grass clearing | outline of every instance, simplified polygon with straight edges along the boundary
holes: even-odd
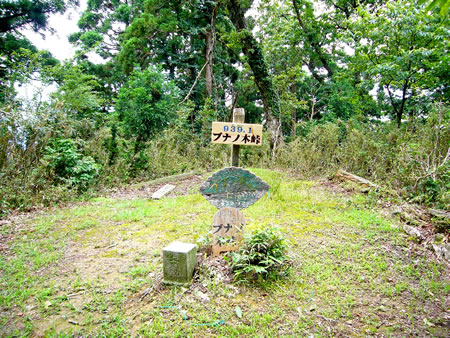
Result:
[[[270,193],[245,211],[246,232],[268,226],[278,226],[287,239],[293,267],[287,279],[260,287],[227,283],[204,259],[197,272],[196,282],[190,289],[160,286],[162,266],[161,249],[175,239],[194,242],[208,233],[216,209],[192,188],[187,195],[175,196],[156,201],[141,198],[125,199],[102,197],[83,204],[41,213],[32,217],[17,218],[1,227],[3,238],[7,238],[7,248],[0,257],[0,335],[122,335],[209,336],[342,335],[419,335],[448,336],[448,266],[430,257],[424,249],[409,241],[393,220],[387,219],[372,207],[370,196],[357,194],[351,196],[334,193],[317,182],[301,181],[276,171],[256,169],[251,170],[271,185]],[[243,311],[240,317],[236,314],[237,306]]]

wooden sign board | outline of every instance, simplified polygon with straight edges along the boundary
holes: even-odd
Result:
[[[221,208],[215,215],[213,219],[213,228],[212,233],[213,241],[212,248],[213,256],[217,256],[221,253],[237,250],[242,245],[240,245],[243,239],[243,230],[245,223],[244,217],[241,211],[235,208]]]
[[[201,194],[212,204],[218,208],[230,207],[240,209],[247,208],[257,201],[269,190],[270,186],[257,176],[245,169],[236,167],[228,167],[230,168],[225,168],[215,173],[204,182],[200,189]]]
[[[211,137],[212,143],[224,144],[239,145],[250,145],[261,146],[262,140],[262,125],[260,124],[231,123],[226,122],[212,122],[212,133]]]

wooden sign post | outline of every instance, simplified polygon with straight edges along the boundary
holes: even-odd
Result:
[[[199,192],[211,203],[220,209],[214,216],[212,233],[213,241],[212,249],[214,257],[223,252],[233,251],[238,249],[243,238],[245,219],[240,209],[247,208],[261,198],[269,189],[269,185],[252,173],[239,167],[239,154],[241,145],[251,145],[260,146],[262,142],[262,124],[245,124],[245,113],[243,108],[236,108],[233,112],[233,122],[212,122],[212,143],[231,144],[231,167],[220,170],[207,179],[201,187]]]
[[[213,227],[212,238],[213,236],[212,251],[213,255],[216,256],[223,252],[233,251],[238,249],[243,239],[243,228],[245,224],[245,220],[241,211],[236,208],[229,207],[220,209],[215,215],[213,219]]]
[[[228,144],[232,145],[231,154],[231,166],[239,166],[239,159],[240,145],[249,145],[260,146],[262,143],[262,124],[248,124],[244,123],[245,119],[245,113],[243,108],[235,108],[233,114],[233,123],[225,122],[212,122],[212,133],[211,137],[212,143],[223,144]]]
[[[247,208],[257,201],[269,190],[270,186],[248,170],[235,167],[229,167],[221,170],[215,173],[204,182],[200,189],[203,196],[212,204],[220,209],[214,216],[212,233],[213,241],[212,247],[213,255],[216,256],[223,252],[233,251],[238,249],[243,238],[245,219],[240,209]]]
[[[257,176],[246,169],[233,167],[229,167],[220,170],[208,178],[200,188],[201,194],[213,205],[220,209],[230,207],[239,209],[243,209],[249,207],[257,201],[269,190],[270,186]]]
[[[232,147],[231,152],[231,166],[239,167],[239,163],[240,145],[234,145],[234,144],[230,147]],[[242,124],[245,123],[245,112],[243,108],[235,108],[233,112],[233,123],[238,124],[238,123]]]

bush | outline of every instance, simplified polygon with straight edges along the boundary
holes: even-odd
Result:
[[[73,140],[67,139],[58,139],[52,141],[45,149],[44,161],[48,162],[48,167],[52,169],[56,178],[56,184],[65,183],[75,187],[81,191],[85,191],[93,182],[96,177],[98,177],[101,167],[96,163],[92,157],[88,156],[83,156],[77,150]]]
[[[292,170],[306,177],[317,177],[334,174],[338,169],[343,169],[396,190],[405,198],[434,207],[446,209],[450,206],[448,190],[450,186],[450,175],[448,174],[450,165],[449,151],[450,137],[450,113],[446,107],[437,106],[432,109],[427,118],[404,122],[399,129],[394,123],[374,121],[360,124],[357,120],[329,122],[308,127],[304,134],[281,148],[275,161],[278,166]]]
[[[236,252],[231,253],[231,266],[236,281],[242,281],[246,280],[258,282],[262,282],[268,280],[273,280],[286,275],[290,267],[290,262],[285,254],[286,248],[285,241],[278,229],[268,228],[254,232],[251,236],[246,236],[244,246]]]

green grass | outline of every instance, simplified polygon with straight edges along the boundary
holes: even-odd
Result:
[[[204,264],[199,267],[197,283],[188,290],[177,287],[156,289],[141,300],[142,293],[149,288],[158,287],[162,268],[161,249],[173,240],[194,242],[208,233],[216,209],[197,193],[154,201],[145,199],[124,200],[101,197],[73,207],[43,212],[31,218],[16,219],[2,228],[2,234],[13,236],[7,244],[9,250],[0,257],[0,335],[75,335],[216,336],[341,335],[360,336],[373,334],[402,336],[417,335],[448,336],[445,319],[446,301],[449,291],[447,266],[427,257],[421,248],[408,241],[394,221],[384,218],[376,209],[370,195],[356,194],[351,196],[334,193],[317,182],[301,181],[276,171],[254,169],[253,171],[271,185],[270,193],[244,212],[247,232],[270,226],[278,226],[288,241],[289,252],[293,265],[288,278],[261,286],[227,284],[217,277],[213,268]],[[236,307],[242,308],[242,319],[236,315]],[[209,299],[202,302],[202,294]]]

